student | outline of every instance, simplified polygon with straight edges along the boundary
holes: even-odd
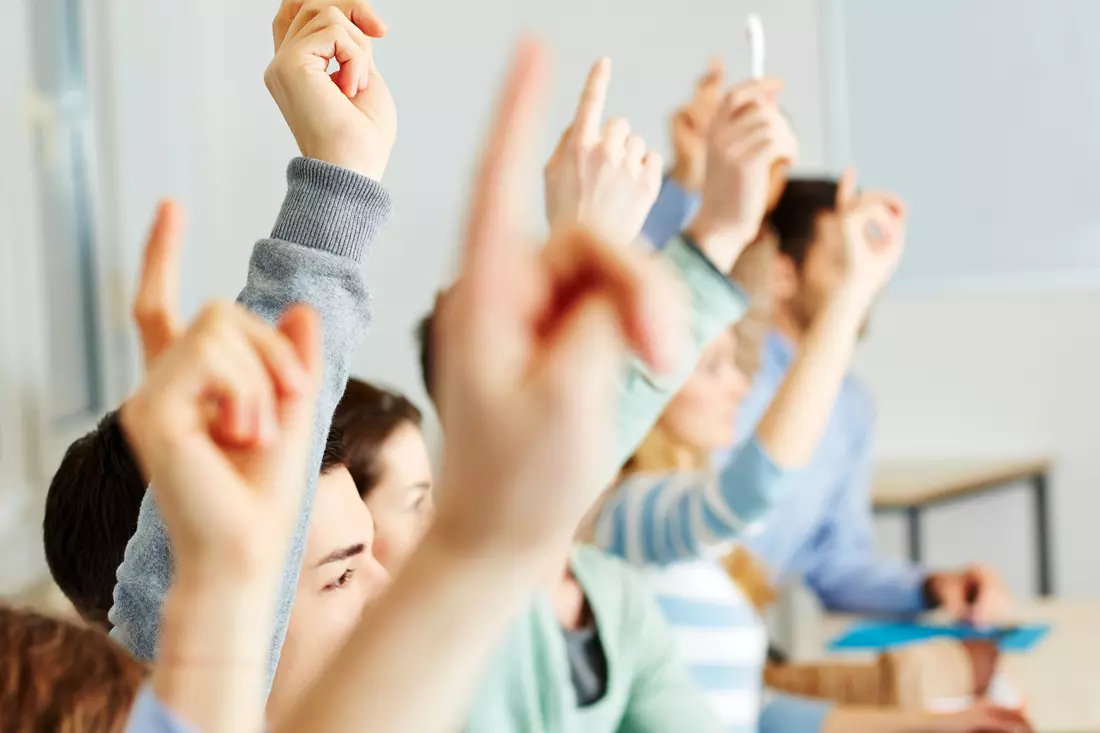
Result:
[[[428,450],[421,430],[422,418],[420,410],[401,394],[352,378],[334,414],[334,426],[342,436],[348,466],[359,493],[371,513],[375,527],[373,556],[392,574],[423,537],[434,515],[432,468]]]
[[[326,4],[288,0],[280,7],[273,29],[277,54],[265,78],[304,155],[288,167],[288,192],[271,238],[257,243],[240,303],[270,323],[294,301],[312,305],[321,317],[326,369],[315,418],[310,462],[316,477],[332,414],[346,384],[352,356],[371,319],[361,265],[392,209],[388,192],[378,183],[392,147],[395,130],[393,101],[368,54],[368,34],[379,37],[385,29],[364,2],[351,9],[360,25],[349,27],[347,16]],[[160,632],[160,611],[172,579],[172,557],[168,537],[150,493],[143,501],[137,527],[119,570],[111,617],[115,637],[140,659],[153,659]],[[280,591],[268,667],[269,684],[274,674],[298,582],[299,562],[288,564]],[[324,53],[334,48],[333,36],[358,38],[354,48],[339,47],[348,61],[334,81],[309,63],[325,61]],[[308,497],[291,545],[299,558],[304,548],[310,513]],[[344,93],[365,84],[353,103]],[[314,495],[311,478],[306,497]]]
[[[817,452],[805,472],[804,485],[779,507],[768,530],[748,542],[748,548],[769,570],[771,587],[777,587],[792,573],[801,573],[821,602],[831,610],[861,613],[911,614],[939,606],[957,617],[983,625],[1005,616],[1010,600],[1001,578],[989,568],[974,565],[955,572],[929,572],[921,568],[876,557],[871,549],[870,480],[874,420],[872,399],[865,388],[850,374],[846,379]],[[835,210],[837,180],[795,180],[788,183],[769,221],[778,234],[779,255],[775,264],[773,330],[767,338],[761,368],[741,413],[740,434],[751,434],[790,368],[796,349],[803,348],[809,327],[838,286],[843,239]],[[667,233],[683,226],[703,199],[688,177],[667,177],[643,232],[658,247]],[[699,156],[699,146],[677,145],[677,156]],[[699,163],[676,160],[673,171],[697,167]]]
[[[647,573],[673,626],[678,629],[697,680],[708,690],[726,725],[738,729],[756,726],[753,688],[746,686],[746,667],[758,676],[765,646],[756,626],[756,643],[746,646],[744,628],[752,628],[741,592],[732,587],[719,560],[730,548],[732,542],[760,530],[744,519],[747,507],[769,509],[798,486],[798,471],[809,462],[833,406],[867,309],[896,267],[904,242],[904,209],[892,196],[854,193],[854,182],[848,177],[836,203],[849,233],[842,252],[843,284],[809,329],[808,340],[756,431],[720,472],[710,470],[710,453],[732,442],[736,410],[747,392],[748,380],[738,365],[734,332],[725,332],[705,352],[693,376],[670,403],[650,435],[623,471],[625,476],[602,509],[595,533],[596,543],[634,563],[652,568]],[[711,641],[705,647],[690,641],[705,632]],[[716,122],[711,135],[722,134],[722,123]],[[868,235],[872,222],[879,236]],[[748,340],[741,348],[751,350]]]
[[[132,706],[147,670],[100,630],[41,615],[35,612],[0,606],[0,731],[11,733],[26,731],[56,731],[60,733],[123,733]]]

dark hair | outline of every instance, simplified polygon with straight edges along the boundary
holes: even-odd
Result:
[[[122,561],[126,545],[136,530],[138,515],[147,484],[122,431],[117,410],[107,414],[93,431],[78,439],[68,448],[49,486],[46,501],[43,529],[45,556],[53,579],[86,621],[102,628],[109,628],[107,613],[111,607],[117,569]]]
[[[127,544],[135,532],[141,505],[147,485],[123,432],[117,410],[107,414],[93,431],[75,441],[67,450],[49,486],[43,523],[43,536],[46,560],[53,579],[84,620],[102,629],[111,629],[108,613],[112,605],[117,569],[122,562]],[[342,438],[335,427],[328,435],[319,473],[324,474],[345,463]]]
[[[433,401],[435,397],[432,386],[435,374],[434,355],[434,322],[436,308],[435,306],[419,321],[413,333],[417,343],[422,382],[426,392]]]
[[[791,259],[798,268],[802,268],[810,247],[816,236],[816,222],[820,213],[834,210],[837,192],[837,181],[833,179],[794,179],[789,180],[778,202],[770,215],[769,220],[778,237],[778,251]]]
[[[132,706],[146,673],[146,668],[100,630],[56,619],[27,610],[19,610],[0,606],[0,732],[33,731],[55,731],[59,733],[83,733],[90,731],[121,733],[125,730]]]
[[[325,475],[337,467],[347,465],[347,457],[345,452],[342,432],[334,422],[326,438],[326,443],[323,450],[319,473]]]
[[[380,450],[388,438],[400,427],[407,424],[419,428],[422,423],[422,414],[415,405],[400,393],[376,386],[351,377],[347,384],[344,395],[336,409],[334,417],[334,426],[342,434],[346,463],[361,497],[365,499],[381,480],[384,467],[381,461]]]

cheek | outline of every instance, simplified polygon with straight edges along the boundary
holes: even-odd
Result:
[[[401,520],[388,523],[384,529],[380,524],[376,529],[372,554],[382,567],[392,574],[401,567],[416,548],[426,529],[426,524],[413,514]]]

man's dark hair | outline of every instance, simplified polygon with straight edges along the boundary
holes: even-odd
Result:
[[[346,463],[361,497],[365,499],[381,480],[384,469],[380,454],[382,446],[398,428],[408,424],[418,428],[422,425],[422,412],[409,400],[398,392],[379,387],[351,377],[348,382],[343,397],[335,410],[334,427],[342,436]]]
[[[798,268],[802,268],[810,247],[816,236],[816,222],[820,213],[835,210],[838,181],[831,179],[803,179],[793,178],[788,181],[782,195],[770,215],[769,220],[777,235],[779,252],[789,257]]]
[[[67,450],[50,484],[47,495],[43,528],[45,555],[53,579],[84,620],[103,629],[109,629],[108,613],[112,605],[117,569],[122,562],[127,544],[135,532],[141,504],[148,485],[126,440],[117,410],[107,414],[93,431],[75,441]],[[345,463],[340,431],[334,429],[328,436],[321,463],[321,475]]]
[[[107,414],[94,430],[75,441],[67,450],[47,492],[43,529],[45,556],[54,580],[86,621],[102,628],[109,628],[107,613],[111,607],[117,569],[122,561],[126,545],[135,531],[141,502],[146,490],[146,482],[122,431],[117,410]]]
[[[433,309],[423,316],[414,330],[414,335],[417,343],[422,382],[426,392],[434,402],[435,397],[432,386],[435,374],[434,353],[434,322],[436,309],[433,305]]]

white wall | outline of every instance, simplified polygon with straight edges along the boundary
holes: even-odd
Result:
[[[1100,350],[1091,335],[1100,316],[1100,293],[1058,292],[906,295],[888,298],[876,312],[871,334],[858,358],[858,367],[877,396],[879,412],[878,451],[884,456],[970,456],[1050,453],[1057,461],[1051,492],[1056,590],[1068,594],[1100,594],[1100,567],[1096,562],[1096,518],[1100,513],[1100,452],[1096,448],[1100,393],[1095,383],[1100,372]],[[932,512],[926,544],[931,564],[953,564],[972,559],[987,561],[1002,570],[1018,593],[1032,590],[1032,533],[1029,496],[1023,489]]]

